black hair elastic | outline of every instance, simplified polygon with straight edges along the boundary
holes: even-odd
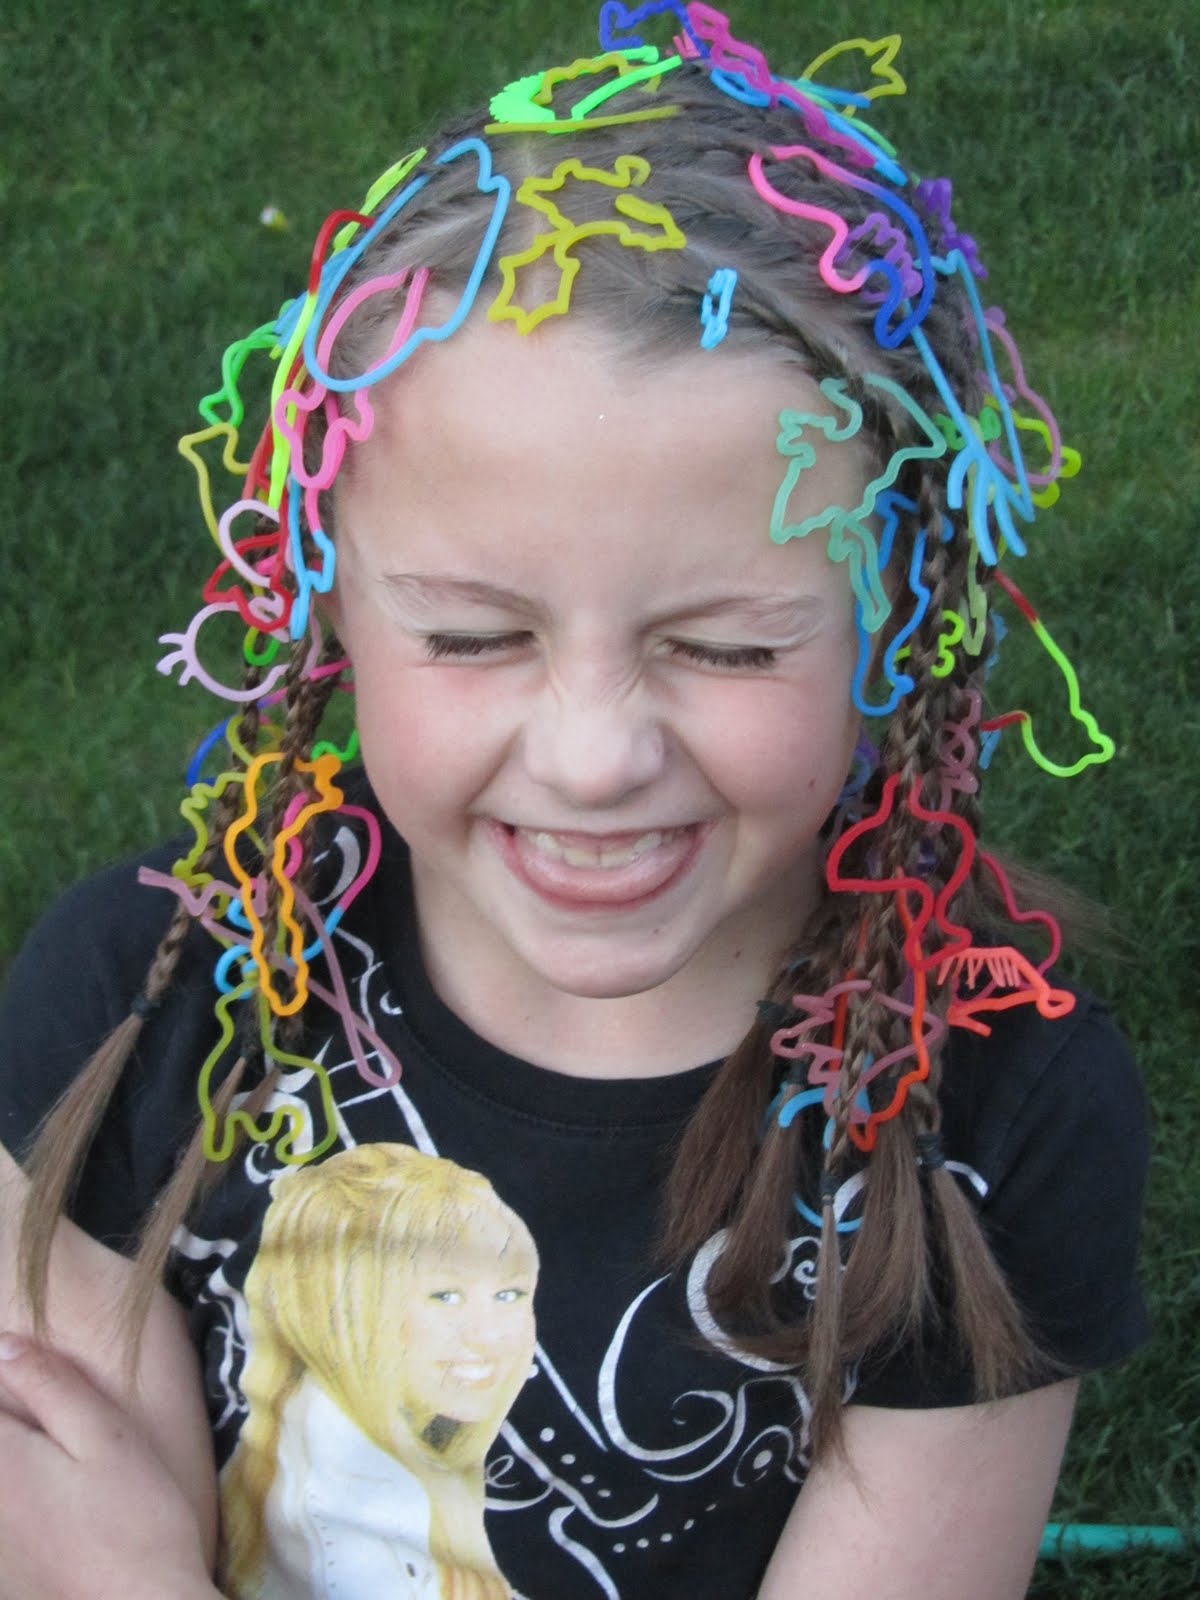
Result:
[[[756,1004],[757,1020],[761,1025],[777,1029],[792,1019],[794,1014],[791,1008],[768,998],[758,1000]]]
[[[156,1010],[161,1002],[161,998],[152,1000],[144,991],[139,991],[130,1002],[130,1013],[144,1020]]]
[[[946,1158],[941,1133],[918,1133],[915,1140],[919,1168],[926,1172],[932,1172],[945,1166]]]
[[[820,1197],[823,1207],[826,1202],[832,1204],[840,1187],[840,1181],[837,1175],[829,1171],[824,1171],[821,1176],[820,1183]]]

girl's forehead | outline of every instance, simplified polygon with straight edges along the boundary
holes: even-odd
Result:
[[[794,519],[859,505],[868,476],[862,453],[851,444],[821,440],[795,489],[787,487],[788,463],[778,452],[781,410],[821,399],[811,379],[797,369],[751,359],[717,371],[701,357],[683,357],[652,374],[628,373],[610,351],[573,345],[565,331],[539,346],[496,329],[459,349],[394,383],[381,397],[375,430],[349,467],[337,503],[336,536],[344,577],[379,585],[388,605],[414,620],[538,609],[556,617],[626,619],[631,626],[711,612],[741,599],[743,624],[762,623],[763,607],[816,596],[841,608],[850,587],[827,553],[828,530],[781,546],[770,537],[777,506]]]
[[[468,460],[500,482],[523,477],[533,493],[540,474],[570,460],[608,460],[624,490],[635,491],[639,473],[677,482],[718,479],[745,459],[774,466],[780,461],[777,438],[783,413],[820,411],[825,405],[814,378],[793,358],[753,351],[712,353],[696,349],[661,357],[650,364],[635,357],[616,335],[585,321],[563,323],[524,334],[477,319],[441,347],[425,351],[371,394],[375,422],[370,436],[350,455],[358,461],[383,457],[417,477],[435,474],[449,459]],[[846,476],[858,476],[869,457],[865,440],[855,439],[848,448],[820,449],[821,458],[843,462]]]
[[[440,1273],[452,1264],[464,1270],[482,1271],[502,1263],[510,1266],[532,1263],[536,1269],[537,1255],[531,1237],[522,1224],[497,1201],[494,1206],[481,1206],[471,1212],[469,1220],[461,1219],[461,1225],[432,1236],[407,1251],[412,1268],[417,1274]]]

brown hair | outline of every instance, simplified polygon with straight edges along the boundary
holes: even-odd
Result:
[[[837,1441],[846,1364],[924,1333],[947,1314],[983,1399],[1017,1388],[1035,1368],[1035,1353],[959,1183],[943,1166],[918,1162],[919,1141],[939,1134],[941,1055],[933,1048],[928,1079],[911,1084],[900,1114],[880,1125],[869,1158],[851,1140],[851,1118],[867,1064],[906,1045],[907,1022],[879,998],[900,995],[909,976],[898,904],[889,896],[829,892],[766,989],[778,1013],[757,1022],[725,1063],[682,1137],[665,1200],[663,1251],[680,1261],[720,1228],[728,1231],[707,1286],[712,1307],[746,1348],[805,1368],[817,1450]],[[688,63],[637,93],[672,116],[556,135],[503,132],[490,139],[493,165],[515,185],[572,157],[610,169],[618,156],[641,155],[651,164],[642,197],[666,207],[688,240],[684,249],[643,252],[601,237],[587,240],[569,314],[621,341],[623,356],[650,367],[698,346],[700,302],[716,268],[735,268],[738,276],[727,338],[728,347],[791,362],[815,380],[837,377],[864,414],[863,432],[882,464],[915,436],[911,415],[866,375],[888,377],[930,415],[943,406],[927,366],[910,343],[884,349],[873,335],[878,304],[863,295],[830,293],[818,271],[829,229],[764,203],[746,179],[749,159],[776,146],[821,143],[786,109],[754,110],[713,89],[704,67]],[[986,653],[958,652],[947,675],[934,675],[945,609],[967,610],[966,594],[989,583],[961,512],[948,506],[947,459],[907,461],[895,488],[917,509],[902,514],[895,538],[894,570],[907,572],[920,530],[930,530],[919,577],[931,597],[914,626],[914,595],[899,585],[878,649],[906,628],[912,690],[884,722],[879,764],[858,803],[869,815],[890,776],[932,810],[940,804],[946,727],[965,719]],[[415,171],[428,180],[386,235],[373,243],[342,289],[404,266],[430,265],[436,286],[459,290],[469,277],[493,199],[477,189],[475,163],[426,161]],[[767,1106],[797,1089],[771,1048],[771,1035],[791,1006],[799,958],[806,992],[819,994],[853,974],[868,984],[850,1006],[828,1150],[808,1139],[804,1117],[784,1128]],[[78,1169],[137,1025],[124,1023],[51,1116],[35,1153],[33,1197],[25,1218],[25,1277],[35,1306],[42,1306],[49,1233],[71,1173]],[[934,893],[951,877],[954,835],[899,806],[843,864],[863,877],[919,871]],[[980,410],[979,352],[961,285],[949,276],[923,318],[922,331],[965,412]],[[810,1316],[798,1322],[781,1314],[771,1287],[790,1232],[797,1187],[823,1197],[817,1292]],[[302,779],[297,763],[312,748],[326,699],[297,667],[289,676],[274,816],[276,826]],[[878,207],[869,194],[822,173],[816,162],[789,160],[771,173],[779,192],[836,213],[853,229]],[[194,1196],[204,1165],[198,1134],[146,1235],[138,1274],[143,1286],[160,1272],[173,1228]],[[399,311],[380,297],[350,319],[334,350],[340,374],[364,370]],[[979,929],[1005,920],[993,884],[977,863],[951,911],[958,922]],[[848,1248],[835,1227],[832,1187],[861,1169],[868,1173],[861,1227]],[[513,205],[507,215],[493,257],[525,247],[541,229],[530,208]],[[145,993],[155,1000],[167,985],[183,934],[176,917],[152,966]],[[574,221],[611,216],[611,190],[580,183],[570,195]],[[977,799],[963,787],[944,802],[977,833]],[[481,131],[486,115],[449,126],[434,153]],[[870,1085],[871,1103],[890,1094],[898,1068]],[[840,265],[848,272],[871,255],[850,244]],[[934,986],[929,1008],[944,1019],[950,993]],[[241,739],[252,752],[259,728],[250,712]],[[311,427],[305,455],[321,443]]]

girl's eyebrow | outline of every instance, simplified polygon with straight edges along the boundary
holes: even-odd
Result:
[[[447,575],[387,573],[383,575],[383,582],[387,589],[403,599],[425,606],[454,601],[538,613],[542,608],[532,598],[517,591],[485,580],[454,577]]]
[[[731,616],[757,624],[794,626],[818,620],[826,610],[825,603],[819,596],[806,594],[776,595],[750,593],[746,594],[725,594],[691,599],[659,618],[663,623],[687,620],[719,620]]]
[[[827,608],[819,596],[804,594],[723,593],[691,597],[653,619],[657,625],[696,620],[719,620],[732,617],[757,625],[800,627],[818,621]],[[486,580],[445,575],[385,573],[383,581],[389,591],[423,608],[451,601],[540,615],[546,610],[540,602],[521,592]]]

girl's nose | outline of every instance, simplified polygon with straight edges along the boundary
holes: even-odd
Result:
[[[458,1328],[459,1343],[466,1349],[479,1356],[490,1356],[506,1346],[513,1338],[515,1321],[512,1306],[498,1305],[488,1294]]]
[[[527,772],[534,781],[561,796],[575,810],[596,810],[613,807],[654,781],[664,768],[665,742],[662,726],[651,713],[638,684],[614,694],[558,684],[545,687],[524,728],[524,757]]]

